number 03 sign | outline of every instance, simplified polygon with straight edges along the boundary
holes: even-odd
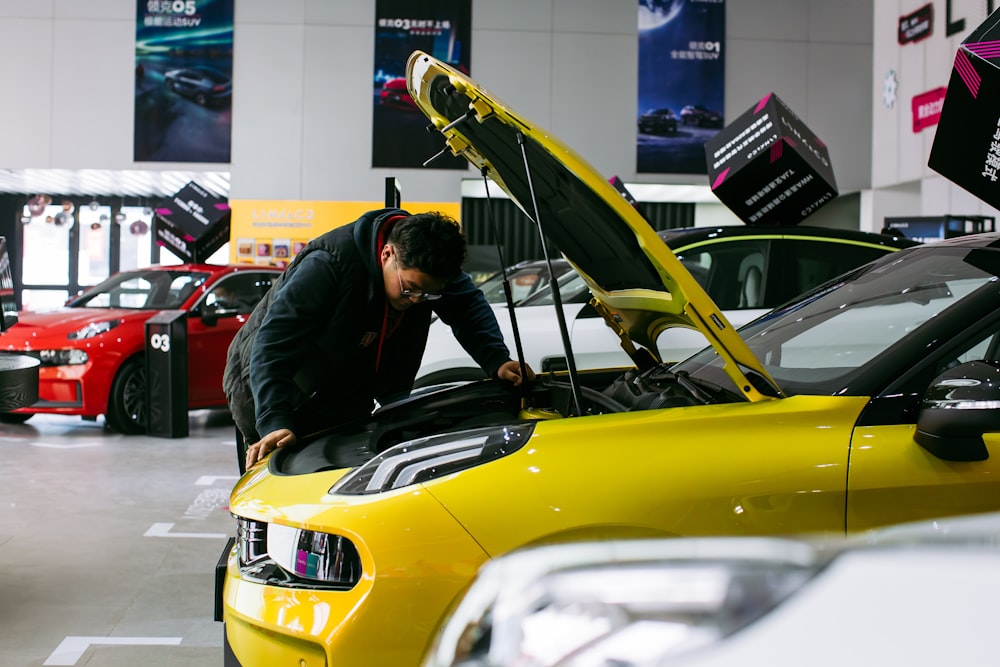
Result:
[[[170,334],[161,334],[155,333],[150,336],[150,345],[153,349],[168,353],[170,349]]]

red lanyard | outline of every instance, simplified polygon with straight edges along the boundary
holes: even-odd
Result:
[[[387,300],[384,306],[384,312],[382,326],[377,350],[376,363],[376,373],[379,368],[382,350],[384,341],[393,335],[400,325],[406,312],[399,312],[398,317],[394,318],[391,327],[389,327],[389,305]]]

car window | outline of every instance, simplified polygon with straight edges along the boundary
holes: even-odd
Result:
[[[86,307],[107,308],[132,308],[139,309],[143,308],[153,287],[152,283],[143,276],[134,276],[120,282],[110,289],[102,291],[95,295],[86,302]]]
[[[563,304],[576,303],[584,303],[590,300],[589,289],[582,277],[573,270],[564,274],[557,279],[559,286],[559,294]],[[547,287],[518,305],[526,306],[553,305],[554,301],[551,290]]]
[[[724,240],[677,251],[676,255],[705,289],[714,302],[723,310],[730,310],[766,307],[765,291],[766,287],[766,268],[769,257],[771,240],[766,239],[736,239]]]
[[[177,309],[209,277],[207,272],[148,270],[137,270],[117,274],[72,300],[68,305],[72,307],[105,308],[163,309]]]
[[[544,266],[531,266],[514,270],[508,274],[513,302],[517,304],[543,290],[547,290],[549,279],[548,269]],[[488,303],[507,303],[504,288],[504,276],[502,272],[492,276],[479,285]],[[567,269],[555,264],[552,271],[558,276]]]
[[[770,273],[775,289],[771,291],[772,299],[765,303],[765,307],[774,307],[827,281],[865,264],[886,254],[890,249],[855,244],[826,239],[781,239],[775,243],[780,243],[781,251],[773,256]]]
[[[270,288],[273,276],[269,273],[241,272],[236,274],[228,276],[215,285],[205,296],[204,305],[208,308],[218,311],[235,311],[241,314],[249,314]]]
[[[205,279],[204,275],[183,274],[175,276],[171,279],[168,293],[166,298],[168,303],[179,305],[185,301]],[[166,305],[161,307],[167,307]]]

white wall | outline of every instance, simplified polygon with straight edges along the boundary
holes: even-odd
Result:
[[[873,140],[871,151],[873,192],[865,196],[861,229],[880,229],[885,216],[926,215],[988,215],[1000,217],[1000,212],[934,172],[927,165],[934,138],[934,127],[913,133],[911,102],[914,96],[942,87],[947,87],[956,51],[964,39],[987,18],[988,1],[982,0],[950,0],[952,22],[964,21],[964,30],[950,37],[946,36],[947,3],[943,0],[933,1],[933,24],[931,36],[919,42],[899,45],[895,33],[900,18],[927,4],[926,0],[874,0],[873,29],[876,35],[872,64],[872,87],[873,99],[871,123]],[[886,78],[891,70],[897,83],[894,100],[891,106],[883,100]]]
[[[397,176],[404,187],[404,200],[458,200],[462,178],[475,175],[470,171],[419,169],[371,169],[371,74],[374,43],[374,0],[240,0],[236,1],[231,199],[379,200],[386,176]],[[0,121],[0,168],[225,169],[225,165],[138,163],[131,161],[135,0],[0,0],[0,88],[7,94]],[[635,3],[603,0],[473,0],[472,70],[474,77],[524,115],[552,131],[604,173],[618,175],[628,182],[707,183],[704,177],[635,174],[637,52]],[[872,188],[873,15],[899,0],[729,0],[727,4],[726,117],[731,121],[768,92],[776,92],[828,146],[841,194]]]

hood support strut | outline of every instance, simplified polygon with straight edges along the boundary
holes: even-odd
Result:
[[[488,207],[494,238],[503,276],[503,286],[509,316],[511,320],[512,330],[515,342],[517,358],[520,369],[522,381],[521,387],[526,398],[531,395],[528,390],[526,365],[521,338],[517,322],[516,311],[508,274],[506,261],[503,255],[498,226],[494,214],[492,200],[490,196],[487,174],[488,169],[484,166],[481,171],[488,202]]]
[[[549,288],[551,293],[566,357],[568,375],[571,387],[572,397],[576,415],[582,415],[582,404],[574,356],[562,305],[558,282],[553,272],[551,261],[541,221],[525,145],[525,135],[519,131],[516,135],[524,163],[526,180],[530,194],[533,212],[532,217],[538,232],[549,278]]]

